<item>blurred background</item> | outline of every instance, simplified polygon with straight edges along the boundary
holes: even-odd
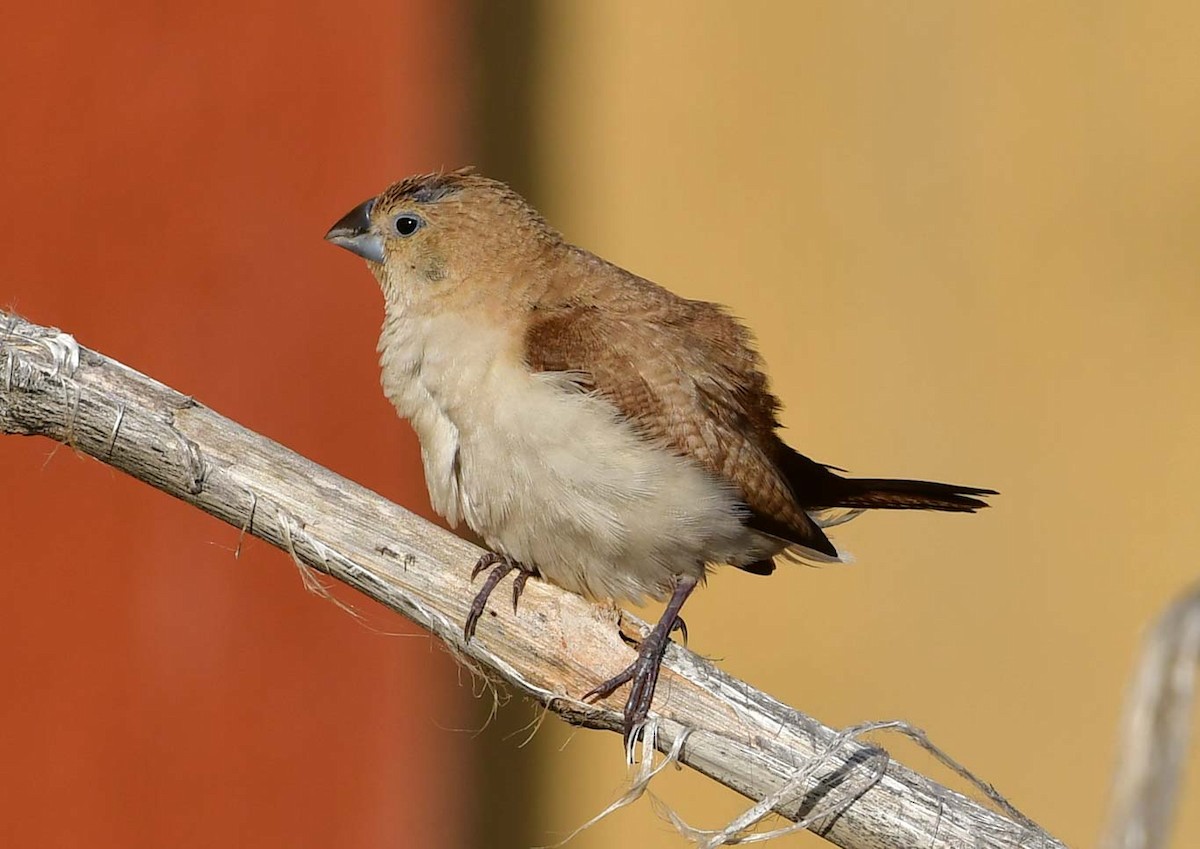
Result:
[[[756,331],[797,448],[860,474],[923,477],[999,488],[995,509],[976,516],[875,514],[836,531],[858,560],[853,566],[781,569],[770,580],[722,569],[688,606],[692,649],[834,727],[890,717],[910,720],[1070,845],[1093,846],[1103,818],[1123,692],[1143,627],[1198,574],[1194,497],[1200,486],[1200,50],[1200,8],[1185,2],[549,2],[317,2],[107,3],[61,0],[52,16],[28,3],[7,8],[0,43],[0,305],[54,326],[410,508],[429,515],[414,437],[381,397],[374,349],[382,301],[366,269],[320,239],[342,213],[402,175],[473,162],[528,195],[569,238],[686,296],[724,301]],[[237,531],[44,439],[0,438],[0,530],[6,568],[0,602],[0,843],[16,846],[526,846],[554,844],[621,794],[627,780],[617,735],[575,731],[550,717],[528,741],[538,708],[514,699],[486,726],[489,705],[442,647],[398,617],[347,593],[362,622],[306,590],[287,556],[253,541],[234,559]],[[694,826],[719,827],[747,802],[688,771],[661,776],[653,789]],[[574,839],[573,847],[684,845],[644,800]],[[1175,845],[1200,841],[1196,754]],[[908,745],[882,739],[900,759],[949,781]],[[782,845],[818,845],[805,834]]]

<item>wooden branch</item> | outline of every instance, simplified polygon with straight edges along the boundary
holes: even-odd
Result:
[[[44,436],[66,443],[282,549],[301,562],[341,580],[435,633],[454,651],[579,726],[619,731],[624,690],[596,706],[580,702],[577,697],[633,660],[633,651],[623,637],[645,634],[644,623],[538,581],[529,583],[516,616],[507,604],[492,604],[469,645],[462,642],[462,623],[475,592],[467,577],[480,550],[358,485],[225,418],[184,395],[98,353],[77,346],[72,337],[0,311],[0,433]],[[1005,817],[888,759],[882,751],[836,731],[732,677],[687,650],[673,644],[667,654],[655,701],[656,745],[692,767],[793,821],[803,821],[836,845],[850,849],[910,849],[914,847],[1061,847],[1032,823]]]
[[[1159,616],[1144,638],[1141,654],[1128,689],[1114,775],[1108,823],[1099,844],[1104,849],[1162,849],[1168,845],[1184,777],[1184,767],[1195,714],[1197,687],[1197,671],[1200,666],[1200,583],[1183,591]]]

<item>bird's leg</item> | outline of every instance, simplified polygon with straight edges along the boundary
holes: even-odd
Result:
[[[624,683],[632,681],[630,692],[625,709],[623,736],[627,749],[632,742],[635,735],[648,717],[662,661],[672,632],[677,628],[684,628],[678,613],[698,582],[698,578],[682,575],[677,581],[674,591],[661,617],[650,633],[640,644],[637,659],[626,669],[591,690],[583,697],[585,701],[609,696]]]
[[[487,552],[478,559],[471,573],[472,582],[482,571],[492,569],[480,591],[473,601],[464,626],[464,637],[468,643],[474,634],[479,619],[485,610],[488,599],[499,582],[512,571],[518,571],[513,588],[513,608],[515,613],[522,593],[528,578],[539,574],[537,570],[526,566],[505,555],[501,555],[493,552]]]

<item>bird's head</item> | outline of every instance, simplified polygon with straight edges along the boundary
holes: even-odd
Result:
[[[476,174],[469,167],[458,171],[409,177],[388,187],[384,192],[354,208],[327,232],[325,239],[366,259],[389,304],[442,303],[446,301],[503,295],[495,290],[528,275],[528,268],[562,240],[519,195],[500,182]]]

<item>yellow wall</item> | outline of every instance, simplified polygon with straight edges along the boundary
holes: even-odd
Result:
[[[858,564],[817,570],[789,566],[768,580],[723,569],[688,607],[692,646],[729,670],[833,725],[894,716],[912,720],[1069,844],[1094,845],[1104,808],[1122,692],[1142,627],[1199,571],[1195,499],[1200,489],[1200,55],[1195,40],[1200,14],[1195,4],[1122,2],[606,3],[548,2],[539,105],[545,213],[574,240],[687,296],[727,302],[756,331],[780,396],[791,442],[807,454],[861,474],[928,477],[1001,489],[995,509],[977,516],[892,514],[864,517],[836,533]],[[543,828],[548,843],[605,807],[624,780],[618,739],[547,723],[538,737],[551,766],[544,791],[560,793]],[[697,776],[680,773],[657,785],[664,798],[697,825],[715,826],[744,803]],[[572,846],[680,846],[680,840],[643,803],[578,838]],[[1200,791],[1179,822],[1178,846],[1200,841]],[[929,763],[905,745],[888,741],[892,751],[924,770]]]

